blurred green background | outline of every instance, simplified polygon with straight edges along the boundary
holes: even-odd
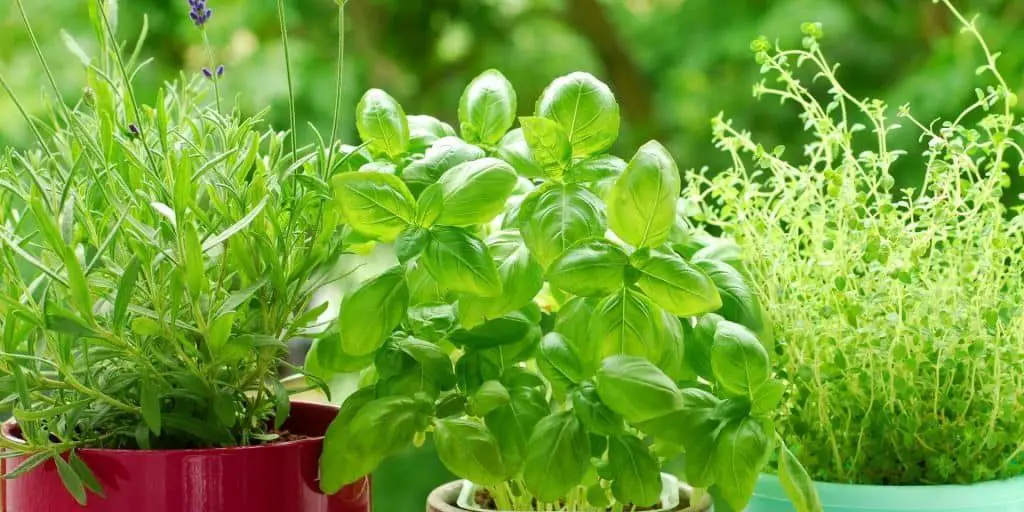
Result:
[[[460,91],[474,75],[493,66],[505,73],[518,89],[521,113],[528,113],[543,87],[554,77],[576,70],[588,70],[608,82],[619,97],[624,124],[618,151],[627,158],[642,141],[656,137],[671,149],[682,167],[722,167],[729,163],[710,143],[710,118],[722,111],[769,146],[798,147],[804,140],[793,109],[755,101],[750,94],[758,72],[748,45],[759,34],[788,46],[799,45],[801,21],[823,22],[826,53],[842,66],[838,75],[854,95],[881,98],[894,107],[909,103],[920,120],[954,115],[974,97],[980,53],[945,9],[929,0],[350,0],[347,15],[343,137],[352,141],[351,112],[362,91],[370,87],[384,88],[401,101],[408,114],[429,113],[454,124]],[[207,28],[219,61],[228,66],[222,89],[245,112],[270,106],[273,126],[287,127],[287,82],[274,0],[208,0],[215,13]],[[329,134],[335,90],[334,60],[338,35],[335,0],[288,0],[287,6],[301,137],[310,137],[309,122]],[[150,102],[158,85],[183,73],[194,74],[207,63],[199,32],[188,22],[188,0],[121,0],[118,15],[119,36],[133,47],[147,15],[149,35],[142,54],[154,59],[138,77],[138,93]],[[66,30],[87,52],[92,48],[86,0],[27,0],[26,5],[45,53],[56,71],[66,100],[81,98],[84,75],[81,63],[67,50],[59,31]],[[0,0],[0,69],[33,114],[46,117],[43,77],[13,1]],[[384,511],[421,510],[427,491],[448,477],[427,447],[390,461],[377,473],[377,507]],[[954,3],[967,13],[981,14],[981,26],[993,48],[1004,52],[999,62],[1011,86],[1024,89],[1024,2],[1017,0],[959,0]],[[31,136],[9,98],[0,96],[0,145],[25,146]],[[900,185],[912,185],[919,177],[920,157],[910,153],[895,168]],[[907,130],[896,136],[913,143],[917,133]]]

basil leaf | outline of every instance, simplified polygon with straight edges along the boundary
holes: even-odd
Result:
[[[416,224],[421,227],[426,228],[432,227],[440,217],[443,212],[444,206],[444,197],[442,188],[436,184],[432,184],[424,189],[417,198],[416,213]]]
[[[640,250],[631,256],[632,264],[640,273],[637,284],[654,302],[677,316],[684,317],[691,317],[719,309],[722,303],[718,290],[711,279],[700,270],[673,252]]]
[[[769,379],[770,365],[769,357],[764,347],[749,329],[733,322],[723,321],[718,323],[711,351],[711,364],[715,378],[725,391],[735,396],[749,396]]]
[[[601,400],[595,385],[591,382],[585,381],[574,390],[572,396],[573,410],[588,432],[603,436],[613,436],[622,433],[625,427],[624,420]]]
[[[677,200],[680,194],[681,182],[678,169],[670,154],[659,142],[651,141],[640,148],[623,173],[617,178],[608,198],[608,214],[610,227],[621,239],[636,247],[658,247],[666,241],[675,224]]]
[[[685,339],[686,347],[684,354],[687,365],[701,377],[709,381],[714,381],[714,375],[711,364],[711,351],[718,323],[724,320],[721,316],[713,313],[709,313],[699,317],[695,327],[691,329]]]
[[[405,184],[397,176],[373,172],[358,172],[337,175],[333,180],[336,202],[347,224],[360,234],[387,242],[394,240],[415,219],[415,201]]]
[[[410,135],[409,152],[416,153],[422,153],[432,146],[437,140],[449,136],[454,136],[457,134],[451,126],[429,115],[408,115],[407,119]]]
[[[775,431],[768,421],[746,418],[739,421],[727,424],[718,435],[712,459],[716,485],[722,499],[734,510],[744,510],[753,494],[757,478],[771,452],[772,439],[770,435]]]
[[[430,380],[437,385],[440,390],[451,390],[456,384],[456,378],[451,359],[445,351],[435,344],[412,337],[398,337],[391,340],[392,345],[413,360],[422,368],[422,376]]]
[[[722,402],[715,396],[700,389],[688,388],[681,391],[682,405],[678,410],[636,425],[642,432],[659,440],[684,447],[686,454],[685,476],[688,483],[703,488],[710,487],[714,482],[712,458],[717,433],[721,424],[717,412]]]
[[[628,435],[609,437],[608,460],[612,476],[611,491],[619,503],[643,507],[655,505],[659,502],[662,486],[659,462],[638,438]]]
[[[347,144],[340,145],[330,174],[331,176],[342,173],[354,172],[371,161],[372,157],[366,148]]]
[[[548,269],[547,280],[556,287],[578,296],[605,296],[621,290],[625,284],[625,273],[629,265],[629,256],[620,248],[612,242],[602,239],[582,240],[573,245],[553,262]]]
[[[779,475],[780,483],[797,512],[821,512],[823,509],[815,486],[807,472],[787,446],[780,439],[779,460]]]
[[[438,457],[448,470],[460,477],[482,485],[493,485],[500,484],[510,476],[506,468],[496,438],[482,425],[473,420],[445,418],[434,421],[434,440]]]
[[[590,464],[590,440],[578,418],[570,411],[564,411],[544,417],[536,425],[528,443],[527,454],[522,473],[527,490],[542,502],[556,502],[581,482]]]
[[[662,356],[660,316],[662,311],[646,297],[628,288],[622,288],[619,292],[604,299],[597,306],[591,318],[589,329],[589,343],[596,349],[600,359],[616,355],[638,356],[653,361],[660,361]]]
[[[460,328],[451,333],[449,338],[452,343],[458,346],[474,349],[481,349],[495,347],[514,343],[521,340],[527,335],[534,324],[520,312],[514,312],[502,317],[486,322],[471,329]]]
[[[756,388],[751,395],[750,400],[750,414],[757,416],[769,416],[773,414],[781,401],[785,393],[785,386],[783,382],[778,380],[773,379]]]
[[[344,352],[358,357],[372,353],[382,346],[384,342],[405,317],[409,304],[409,292],[402,267],[396,266],[376,277],[363,283],[342,301],[338,322],[340,327],[341,347]]]
[[[614,181],[624,172],[627,166],[626,162],[620,158],[612,155],[602,154],[578,162],[573,164],[566,173],[565,180],[570,183],[576,183],[591,184],[608,180]]]
[[[426,151],[423,157],[410,163],[402,172],[401,178],[407,184],[413,193],[419,193],[430,185],[437,182],[440,177],[454,167],[460,164],[484,158],[487,154],[480,148],[456,137],[451,136],[438,139]]]
[[[424,303],[410,307],[404,325],[413,335],[433,343],[441,342],[453,329],[457,322],[456,316],[453,305],[444,303]]]
[[[524,240],[533,255],[542,266],[546,268],[568,248],[581,240],[604,236],[606,229],[606,222],[603,205],[600,199],[580,185],[556,185],[539,189],[525,199],[521,214],[522,223],[521,232]]]
[[[496,144],[514,123],[517,110],[517,98],[513,86],[498,70],[490,69],[473,79],[464,91],[461,97],[458,111],[461,133],[466,140],[488,144]]]
[[[488,380],[483,383],[469,399],[468,404],[473,416],[483,417],[494,410],[507,404],[510,402],[510,395],[506,387],[499,380]]]
[[[576,72],[556,79],[543,91],[536,105],[536,115],[548,118],[558,123],[566,130],[572,147],[572,157],[583,158],[608,150],[618,137],[620,122],[619,107],[610,88],[590,74],[582,72]]]
[[[680,391],[674,382],[659,369],[647,360],[639,357],[627,356],[612,356],[604,360],[601,367],[597,372],[595,380],[598,393],[602,401],[632,424],[641,423],[679,410],[684,404]]]
[[[458,388],[468,395],[476,392],[486,381],[500,379],[503,370],[502,362],[492,357],[488,350],[468,350],[456,360],[455,369]]]
[[[509,163],[517,172],[521,176],[529,178],[543,178],[545,175],[543,168],[535,161],[525,138],[524,132],[522,128],[517,128],[508,132],[499,142],[495,155]]]
[[[537,423],[549,414],[550,410],[543,391],[534,387],[509,387],[509,403],[488,413],[485,418],[486,425],[496,438],[504,462],[510,474],[517,474],[521,468],[526,456],[528,443]]]
[[[428,230],[418,227],[413,226],[404,230],[396,239],[394,245],[395,254],[399,262],[403,264],[418,256],[425,248],[429,240],[430,235]]]
[[[551,332],[543,336],[540,345],[540,352],[536,362],[541,373],[551,384],[557,396],[563,396],[583,378],[582,362],[572,346],[568,344],[562,336],[556,332]]]
[[[328,381],[334,373],[350,373],[359,371],[371,365],[374,359],[373,353],[358,357],[353,356],[345,353],[342,347],[340,334],[334,333],[321,339],[315,340],[306,356],[305,367],[307,373],[324,381]]]
[[[407,264],[406,277],[410,293],[410,304],[415,305],[445,303],[449,301],[449,293],[430,273],[426,267],[423,256],[422,255]]]
[[[659,324],[660,342],[662,349],[662,356],[656,364],[675,381],[688,380],[695,380],[695,374],[687,367],[685,359],[685,331],[679,318],[666,311],[661,311]]]
[[[460,164],[441,176],[438,182],[443,192],[443,211],[437,220],[438,224],[450,226],[466,226],[487,223],[503,211],[506,202],[517,185],[517,177],[513,168],[503,161],[495,158],[485,158]]]
[[[714,260],[694,260],[694,264],[702,270],[714,283],[718,290],[723,306],[716,312],[727,320],[743,325],[758,334],[766,333],[769,329],[763,315],[763,310],[757,294],[747,283],[742,273],[726,262]]]
[[[458,302],[460,319],[463,326],[469,328],[516,310],[532,302],[544,285],[543,270],[531,256],[525,244],[516,232],[505,231],[494,234],[488,239],[487,244],[497,266],[497,270],[502,284],[502,292],[500,296],[492,298],[469,296],[461,297]]]
[[[572,158],[572,151],[566,131],[557,123],[549,119],[541,117],[521,117],[520,121],[524,137],[533,159],[543,170],[546,177],[557,180],[562,177]]]
[[[555,319],[554,331],[562,335],[570,345],[575,348],[580,357],[587,375],[592,374],[600,364],[600,348],[591,343],[589,332],[591,319],[601,299],[582,297],[575,297],[562,305],[556,314]]]
[[[501,280],[487,246],[480,240],[464,229],[440,226],[432,228],[430,241],[421,257],[422,262],[436,282],[443,283],[447,289],[457,293],[486,297],[499,297],[503,291]]]
[[[409,144],[410,132],[406,116],[401,106],[395,99],[385,92],[379,89],[370,89],[363,95],[356,108],[356,127],[361,139],[368,144],[368,149],[372,152],[393,159],[398,157],[407,151]]]

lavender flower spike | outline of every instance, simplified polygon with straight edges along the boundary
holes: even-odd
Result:
[[[189,15],[191,19],[197,28],[203,28],[212,16],[212,10],[207,7],[206,0],[188,0],[191,9]]]

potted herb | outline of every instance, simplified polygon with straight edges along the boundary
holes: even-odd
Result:
[[[1003,191],[1021,168],[1020,135],[1024,126],[1013,110],[1018,100],[994,65],[996,60],[974,26],[948,2],[943,2],[982,48],[986,60],[978,72],[993,78],[996,85],[978,90],[977,100],[955,119],[924,125],[903,108],[897,113],[921,141],[897,146],[890,112],[881,101],[856,99],[842,87],[818,45],[821,28],[806,24],[804,50],[777,50],[763,40],[755,43],[758,60],[771,81],[756,90],[798,105],[812,139],[801,156],[761,147],[748,135],[719,120],[716,125],[718,144],[733,156],[737,166],[712,179],[693,175],[707,184],[691,198],[702,207],[694,219],[723,227],[749,256],[745,263],[779,337],[780,374],[790,383],[779,431],[812,476],[827,511],[1000,511],[1024,509],[1024,485],[1021,443],[1024,438],[1024,403],[1020,399],[1024,361],[1024,215],[1019,207],[1007,208]],[[760,480],[750,511],[792,510],[780,492],[778,478],[767,475]],[[923,183],[897,189],[891,168],[906,155],[922,156]],[[821,102],[797,76],[812,72],[831,92]]]
[[[286,134],[264,128],[261,118],[222,113],[203,99],[223,71],[163,88],[153,106],[143,105],[134,94],[131,79],[142,64],[122,53],[110,25],[109,2],[89,3],[102,55],[94,61],[69,40],[86,67],[89,83],[82,101],[73,106],[55,100],[49,127],[28,118],[39,145],[28,151],[5,149],[0,157],[0,381],[3,408],[14,415],[2,428],[5,511],[133,510],[162,511],[283,510],[313,512],[369,511],[369,482],[360,478],[334,497],[318,492],[317,463],[326,429],[338,408],[292,401],[276,374],[287,353],[286,342],[315,328],[326,304],[312,303],[313,291],[334,277],[322,271],[345,248],[345,233],[325,182],[332,169],[323,147],[311,153],[286,152]],[[211,17],[204,1],[191,1],[193,19],[200,27]],[[46,77],[52,76],[40,53]]]
[[[763,465],[777,448],[788,462],[786,475],[798,499],[808,499],[806,474],[776,438],[772,416],[782,395],[782,383],[771,376],[766,325],[756,298],[734,259],[708,252],[689,258],[675,249],[686,246],[689,231],[679,214],[680,176],[672,157],[657,141],[644,144],[628,163],[608,153],[619,132],[619,110],[611,90],[588,73],[575,73],[556,79],[537,101],[535,115],[516,120],[517,98],[511,83],[493,69],[477,77],[466,89],[458,106],[459,131],[432,117],[406,114],[396,100],[381,90],[368,90],[357,107],[357,128],[364,142],[363,166],[333,178],[336,201],[345,221],[358,235],[394,246],[396,263],[343,298],[336,333],[317,342],[306,364],[320,373],[362,371],[362,387],[346,400],[328,432],[321,461],[321,488],[330,493],[372,471],[383,459],[431,434],[444,466],[465,480],[437,490],[428,502],[428,510],[659,510],[704,509],[709,488],[719,510],[743,510]],[[662,471],[663,461],[685,452],[687,486]]]

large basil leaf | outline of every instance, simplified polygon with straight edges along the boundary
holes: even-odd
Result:
[[[401,266],[397,266],[366,282],[342,300],[339,322],[341,337],[341,344],[344,352],[358,357],[372,353],[378,349],[405,317],[409,302],[409,292]]]
[[[443,287],[430,273],[427,269],[421,257],[414,260],[407,264],[406,276],[410,292],[410,303],[413,305],[442,303],[448,302],[448,290]]]
[[[503,369],[502,362],[493,357],[489,350],[468,350],[457,359],[455,366],[455,371],[459,389],[468,395],[474,393],[486,382],[490,380],[500,379]]]
[[[457,137],[449,136],[436,140],[426,151],[423,157],[410,163],[402,172],[401,178],[406,182],[413,193],[418,194],[431,184],[436,183],[441,176],[454,167],[460,164],[484,158],[486,154],[481,148],[468,143]]]
[[[499,71],[492,69],[477,76],[466,88],[461,97],[458,111],[461,133],[466,140],[488,144],[496,144],[514,123],[517,110],[517,98],[513,86]]]
[[[510,476],[503,460],[495,437],[482,424],[466,419],[439,419],[434,422],[435,446],[439,458],[448,470],[460,477],[482,485],[495,485],[501,483]]]
[[[623,419],[601,400],[595,385],[589,381],[583,381],[573,392],[572,396],[573,410],[588,432],[603,436],[611,436],[623,433],[625,425]]]
[[[416,211],[415,201],[405,184],[397,176],[373,172],[356,172],[336,175],[333,180],[336,202],[347,224],[361,234],[388,242],[392,241],[414,220]]]
[[[656,505],[660,497],[662,486],[659,462],[638,438],[627,435],[609,437],[608,452],[609,469],[612,475],[611,490],[616,499],[620,503],[643,507]]]
[[[640,273],[637,284],[654,302],[677,316],[690,317],[717,310],[722,305],[718,290],[712,280],[700,270],[673,252],[640,250],[632,255],[632,264]]]
[[[455,328],[457,320],[453,305],[444,303],[423,303],[410,306],[404,325],[406,331],[410,332],[415,336],[436,344],[446,337]]]
[[[679,318],[666,311],[662,311],[660,325],[662,356],[657,365],[675,381],[688,380],[694,380],[695,375],[687,366],[685,359],[685,330]]]
[[[602,154],[573,164],[564,177],[566,181],[572,183],[580,183],[591,184],[608,180],[615,180],[623,173],[627,166],[626,162],[620,158],[612,155]]]
[[[648,360],[639,357],[627,356],[613,356],[605,359],[597,373],[595,380],[598,393],[602,401],[632,424],[642,423],[680,409],[684,404],[680,390],[672,380]]]
[[[409,151],[413,153],[422,153],[430,147],[439,139],[450,136],[454,136],[457,134],[451,126],[429,115],[408,115],[407,118],[410,134]]]
[[[534,161],[543,169],[546,176],[553,179],[558,179],[562,177],[572,158],[572,151],[566,131],[557,123],[549,119],[541,117],[522,117],[520,121],[525,139]]]
[[[537,423],[551,412],[542,390],[534,387],[509,387],[509,402],[486,415],[485,423],[497,440],[505,464],[511,474],[517,474],[521,468],[526,456],[528,443]]]
[[[659,142],[651,141],[641,147],[612,187],[608,200],[608,214],[610,227],[621,239],[636,247],[658,247],[666,241],[675,224],[677,202],[681,188],[679,172],[670,154]]]
[[[424,250],[430,238],[429,231],[423,228],[415,226],[411,226],[400,233],[394,242],[394,252],[399,262],[404,264],[416,257]]]
[[[522,128],[517,128],[508,132],[501,140],[498,145],[496,155],[513,166],[520,176],[531,178],[542,178],[545,176],[543,168],[534,160],[531,152],[525,138],[524,133]]]
[[[749,329],[733,322],[723,321],[718,323],[711,351],[711,364],[716,381],[729,393],[736,396],[749,396],[770,378],[770,363],[768,354],[763,346]]]
[[[329,379],[333,373],[351,373],[364,369],[373,363],[374,357],[372,352],[363,356],[358,357],[345,353],[342,346],[340,333],[335,332],[315,341],[307,353],[305,368],[308,373],[325,381]]]
[[[712,466],[714,466],[715,480],[720,496],[732,510],[744,510],[754,492],[754,487],[758,476],[771,453],[774,428],[769,421],[750,418],[728,423],[720,432],[715,443]]]
[[[759,334],[766,332],[768,328],[764,319],[761,304],[756,292],[749,286],[743,274],[733,266],[725,262],[717,260],[694,260],[694,264],[700,268],[715,283],[722,301],[722,307],[716,312],[727,320],[741,324]]]
[[[540,353],[537,359],[537,364],[542,374],[551,384],[553,389],[558,396],[563,396],[584,377],[582,363],[574,348],[557,332],[549,332],[542,338],[540,346]]]
[[[421,257],[421,261],[434,279],[453,292],[485,297],[498,297],[502,292],[502,284],[492,257],[486,245],[467,231],[459,228],[439,226],[431,229],[431,239]]]
[[[438,224],[452,226],[465,226],[487,223],[503,211],[504,206],[517,184],[517,175],[510,165],[496,158],[485,158],[460,164],[440,177],[438,184],[442,187],[444,207],[441,216],[437,219]]]
[[[510,401],[510,395],[508,389],[498,380],[490,380],[484,382],[469,398],[468,403],[469,411],[475,416],[483,417],[492,411],[509,403]]]
[[[410,132],[406,116],[401,106],[395,99],[385,92],[379,89],[370,89],[362,97],[356,108],[356,127],[361,138],[372,152],[394,159],[406,152],[409,146]]]
[[[597,347],[600,359],[615,355],[626,355],[643,357],[651,361],[660,361],[662,356],[661,338],[662,332],[660,321],[661,310],[643,295],[627,288],[622,288],[617,293],[606,298],[599,303],[592,316],[589,328],[590,343]]]
[[[795,456],[784,443],[780,443],[779,456],[779,478],[782,486],[797,512],[822,512],[823,508],[820,502],[816,487],[807,472]]]
[[[601,300],[597,298],[575,297],[562,305],[555,316],[554,331],[563,335],[568,343],[574,346],[580,356],[585,368],[585,374],[592,374],[600,364],[600,348],[592,343],[589,333],[590,322],[596,308]]]
[[[521,340],[527,335],[534,323],[517,311],[479,325],[470,329],[460,328],[455,330],[449,337],[450,341],[456,345],[473,349],[484,349],[514,343]]]
[[[684,356],[688,366],[695,371],[697,375],[709,381],[714,381],[714,375],[711,364],[711,350],[719,322],[725,321],[722,317],[714,313],[709,313],[699,317],[695,327],[689,331],[689,335],[685,338],[686,348]]]
[[[582,72],[576,72],[556,79],[543,91],[536,105],[536,115],[554,120],[565,128],[572,146],[572,154],[574,158],[584,158],[604,151],[611,147],[618,137],[620,122],[619,107],[610,88],[590,74]]]
[[[523,477],[527,490],[539,500],[545,502],[556,502],[581,482],[590,464],[590,440],[581,422],[568,410],[545,417],[537,423],[529,440],[523,471]]]
[[[678,410],[637,425],[640,430],[646,434],[675,445],[684,447],[686,454],[686,463],[685,470],[687,483],[705,489],[714,483],[712,458],[717,433],[721,424],[716,412],[722,402],[717,397],[705,391],[694,388],[688,388],[681,391],[682,405]]]
[[[629,265],[629,256],[620,248],[612,242],[602,239],[588,239],[574,244],[553,262],[548,269],[547,278],[550,283],[563,290],[578,296],[605,296],[621,290],[625,283],[625,273]]]
[[[525,199],[520,216],[522,236],[531,252],[540,264],[546,268],[569,247],[581,240],[603,236],[606,230],[606,222],[603,205],[600,199],[580,185],[554,185],[539,189]]]
[[[502,292],[500,296],[492,298],[466,296],[459,298],[459,316],[463,327],[471,328],[484,322],[501,316],[529,304],[540,291],[544,284],[543,269],[531,256],[525,244],[515,231],[504,231],[492,235],[487,242],[490,251],[496,262],[498,273],[502,283]]]
[[[456,379],[451,359],[447,353],[438,346],[432,343],[412,337],[396,337],[391,340],[391,344],[418,364],[422,372],[422,378],[431,380],[442,390],[452,389],[456,384]]]

